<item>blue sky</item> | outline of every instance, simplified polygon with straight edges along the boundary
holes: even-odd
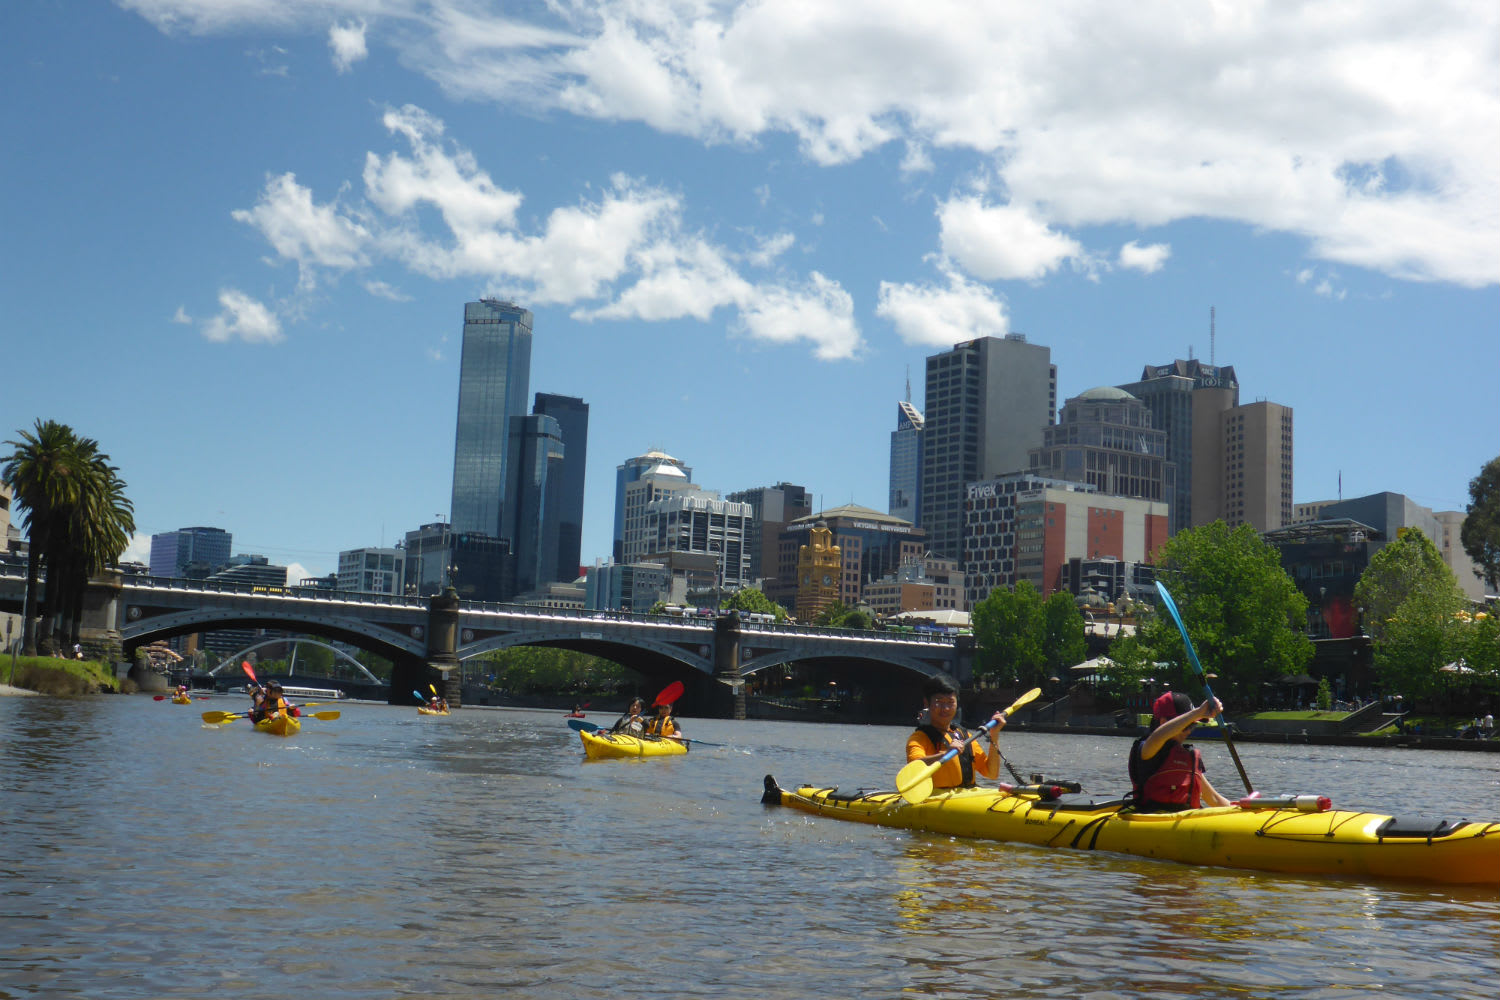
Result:
[[[532,389],[581,396],[592,406],[583,561],[609,552],[614,466],[653,447],[685,460],[703,487],[728,491],[787,480],[810,487],[824,504],[886,505],[889,436],[908,373],[920,408],[925,357],[974,336],[1019,332],[1052,349],[1061,397],[1138,378],[1143,365],[1210,355],[1209,308],[1216,309],[1215,361],[1236,366],[1244,401],[1267,399],[1295,408],[1297,501],[1392,489],[1436,509],[1462,509],[1469,480],[1500,447],[1500,7],[1474,3],[1209,5],[714,2],[487,3],[482,0],[127,0],[118,4],[30,0],[1,7],[0,325],[6,374],[0,421],[7,438],[43,417],[99,439],[127,482],[141,534],[128,555],[144,559],[151,533],[204,523],[233,531],[235,551],[260,553],[309,575],[332,571],[340,549],[388,543],[449,509],[462,303],[487,293],[511,298],[535,312]]]

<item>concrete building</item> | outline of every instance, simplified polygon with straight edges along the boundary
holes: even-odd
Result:
[[[897,427],[891,434],[890,448],[888,513],[916,525],[921,526],[921,506],[922,447],[924,422],[923,415],[908,401],[899,401]]]
[[[863,589],[863,601],[878,617],[886,617],[908,611],[967,610],[964,593],[964,578],[956,560],[925,555],[904,563],[892,574],[867,584]]]
[[[687,479],[685,469],[682,465],[663,462],[638,472],[635,478],[626,484],[621,497],[624,523],[622,547],[624,558],[616,562],[641,562],[657,550],[656,525],[648,520],[648,508],[653,503],[673,495],[692,492],[700,492],[700,488]]]
[[[726,500],[749,504],[753,512],[746,539],[746,549],[750,556],[749,578],[766,593],[781,586],[777,555],[779,535],[790,522],[811,514],[812,497],[804,487],[781,482],[771,487],[760,487],[728,493]],[[794,587],[795,581],[785,580],[786,589]]]
[[[1056,406],[1056,368],[1050,361],[1049,348],[1028,344],[1022,334],[1012,334],[1003,339],[986,337],[956,345],[952,350],[927,357],[924,429],[922,433],[922,472],[919,511],[931,551],[946,558],[962,558],[965,493],[968,484],[1028,468],[1028,451],[1041,445],[1043,429],[1053,423]]]
[[[448,567],[451,562],[450,544],[451,528],[446,522],[432,522],[404,534],[405,570],[404,592],[413,596],[428,596],[439,593],[448,585]]]
[[[1460,533],[1467,514],[1461,511],[1438,511],[1434,515],[1438,522],[1441,540],[1434,539],[1446,563],[1454,573],[1466,596],[1472,601],[1483,601],[1486,596],[1486,588],[1479,567],[1470,557],[1462,544]]]
[[[229,558],[225,566],[208,577],[208,581],[225,583],[246,584],[253,586],[284,588],[287,583],[287,567],[270,564],[266,556],[254,554],[238,554]]]
[[[1044,429],[1042,445],[1029,453],[1029,472],[1035,476],[1091,484],[1098,493],[1157,501],[1170,505],[1175,495],[1176,466],[1166,459],[1167,433],[1154,427],[1148,407],[1124,390],[1107,386],[1091,389],[1066,401],[1055,424]]]
[[[1217,516],[1197,523],[1223,519],[1231,528],[1246,522],[1260,532],[1273,530],[1291,522],[1293,515],[1293,410],[1275,403],[1261,401],[1232,408],[1220,417],[1218,458],[1220,466]],[[1213,494],[1195,493],[1195,507],[1204,518],[1212,511]],[[1199,454],[1199,468],[1205,467]]]
[[[664,562],[620,564],[599,560],[587,571],[585,607],[594,610],[611,610],[645,614],[658,602],[668,603],[672,600],[672,573]],[[684,585],[683,598],[687,594]]]
[[[656,449],[652,449],[645,454],[629,459],[617,466],[612,557],[616,563],[627,561],[625,556],[627,490],[630,485],[636,482],[649,471],[670,467],[677,469],[683,482],[690,483],[693,471],[679,460]]]
[[[1171,532],[1214,521],[1218,516],[1216,503],[1212,515],[1195,508],[1195,495],[1218,497],[1220,489],[1220,416],[1239,404],[1239,385],[1233,366],[1207,365],[1196,359],[1178,359],[1167,365],[1146,365],[1139,381],[1117,386],[1141,401],[1151,414],[1153,427],[1166,433],[1166,460],[1175,466],[1174,496],[1169,504]],[[1195,461],[1195,455],[1203,456],[1202,461]]]
[[[197,567],[194,578],[205,578],[229,563],[232,545],[232,534],[220,528],[200,526],[153,534],[149,559],[151,576],[179,578],[187,575],[190,567]]]
[[[863,600],[866,586],[894,573],[905,563],[921,558],[928,553],[926,532],[901,519],[863,506],[848,504],[807,516],[791,523],[781,533],[778,545],[779,578],[797,580],[797,590],[785,600],[778,596],[771,599],[789,608],[802,600],[801,592],[807,585],[798,572],[798,561],[812,531],[821,525],[831,533],[831,545],[840,553],[840,567],[834,578],[833,599],[853,608]]]
[[[800,622],[811,623],[826,609],[839,599],[839,577],[842,570],[842,557],[829,529],[822,521],[815,521],[804,534],[805,541],[798,546],[796,573],[798,583],[797,596],[793,607],[794,615]]]
[[[555,418],[560,428],[563,453],[553,530],[556,535],[555,578],[564,583],[581,576],[581,543],[585,488],[589,407],[581,398],[537,392],[532,413]]]
[[[716,493],[698,490],[670,492],[650,502],[645,507],[644,545],[648,548],[644,561],[661,561],[675,554],[711,555],[715,563],[715,577],[713,589],[726,595],[750,585],[750,557],[744,541],[753,515],[751,505],[721,499]]]
[[[337,590],[386,595],[402,595],[406,590],[406,549],[402,547],[380,548],[366,547],[339,552],[337,575]]]
[[[1026,579],[1044,596],[1063,586],[1062,570],[1069,560],[1111,558],[1134,563],[1151,562],[1169,534],[1166,502],[1100,495],[1089,485],[1017,473],[969,485],[964,521],[966,600],[971,609],[997,587],[1011,587]]]
[[[509,537],[506,511],[507,462],[512,420],[525,417],[528,398],[533,314],[512,303],[491,298],[465,304],[463,329],[450,523],[455,531],[482,534],[500,538]]]

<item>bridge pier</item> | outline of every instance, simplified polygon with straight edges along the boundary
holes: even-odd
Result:
[[[714,625],[714,675],[716,680],[723,682],[730,694],[729,716],[740,721],[746,718],[746,706],[743,681],[740,675],[741,660],[740,655],[741,634],[739,614],[732,611],[717,618]]]
[[[452,586],[441,593],[432,595],[428,602],[428,618],[426,628],[426,660],[410,660],[394,664],[389,699],[389,704],[411,706],[413,702],[412,692],[428,694],[430,685],[436,686],[451,708],[461,707],[461,663],[456,654],[459,629],[459,596]]]

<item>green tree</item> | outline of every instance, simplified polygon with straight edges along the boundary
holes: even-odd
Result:
[[[1444,562],[1437,548],[1418,528],[1405,529],[1373,556],[1354,589],[1354,603],[1363,608],[1366,630],[1378,644],[1384,639],[1402,604],[1419,594],[1430,600],[1430,609],[1440,617],[1450,618],[1464,606],[1465,598],[1455,578]]]
[[[1486,587],[1486,593],[1500,593],[1500,456],[1488,462],[1469,484],[1470,502],[1466,508],[1466,517],[1460,531],[1460,540],[1469,557],[1473,560]]]
[[[1065,682],[1069,680],[1069,668],[1082,662],[1087,654],[1083,616],[1071,595],[1065,591],[1056,591],[1043,602],[1041,611],[1043,656],[1047,669]]]
[[[39,638],[44,651],[51,651],[55,622],[67,622],[66,636],[76,636],[84,586],[89,576],[117,560],[134,528],[133,514],[117,472],[92,439],[79,438],[69,426],[37,419],[33,431],[19,431],[19,440],[5,442],[15,450],[3,460],[0,473],[12,488],[28,534],[29,550],[25,602],[30,611],[23,623],[22,646],[26,655],[36,655]],[[38,585],[45,578],[46,602],[37,603]],[[41,619],[40,635],[34,622]]]
[[[997,588],[975,606],[971,616],[977,648],[976,672],[979,676],[998,681],[1019,683],[1025,686],[1039,684],[1047,675],[1048,664],[1044,643],[1045,630],[1042,598],[1030,581],[1022,580],[1013,589]]]
[[[1440,668],[1461,657],[1463,632],[1450,601],[1438,592],[1418,589],[1402,601],[1382,623],[1382,635],[1373,647],[1373,665],[1384,692],[1402,694],[1409,703],[1446,696],[1452,681]]]
[[[1313,656],[1313,646],[1305,633],[1308,603],[1281,566],[1278,550],[1265,542],[1248,523],[1230,529],[1223,521],[1181,531],[1165,543],[1158,557],[1158,576],[1170,589],[1205,670],[1218,675],[1212,686],[1219,697],[1244,704],[1255,703],[1265,683],[1282,675],[1302,672]],[[1201,683],[1188,665],[1183,639],[1169,615],[1160,614],[1145,619],[1137,632],[1151,659],[1174,665],[1176,679],[1159,677],[1186,691],[1198,691]]]
[[[761,590],[754,588],[745,588],[734,593],[721,604],[724,610],[734,610],[751,613],[770,614],[774,615],[777,621],[783,621],[787,616],[787,610],[782,606],[771,601]]]
[[[828,627],[867,630],[873,628],[873,618],[868,612],[857,608],[851,608],[839,601],[834,601],[820,612],[813,621],[814,625]]]

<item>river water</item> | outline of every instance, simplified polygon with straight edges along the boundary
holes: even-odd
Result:
[[[342,704],[338,721],[308,720],[294,739],[265,737],[245,723],[205,728],[200,711],[242,707],[234,697],[177,706],[138,695],[78,699],[0,698],[0,997],[429,998],[550,997],[602,990],[617,998],[1060,997],[1493,998],[1500,994],[1500,902],[1494,889],[1282,876],[938,837],[843,823],[759,804],[763,777],[868,788],[892,786],[906,729],[685,719],[688,735],[719,743],[677,758],[589,763],[558,712],[463,709],[444,719],[384,705]],[[1331,794],[1337,806],[1398,813],[1500,819],[1500,755],[1245,744],[1238,749],[1257,788]],[[1080,780],[1094,793],[1123,791],[1127,739],[1007,732],[1001,750],[1021,770]],[[1224,748],[1203,747],[1221,790],[1238,784]]]

